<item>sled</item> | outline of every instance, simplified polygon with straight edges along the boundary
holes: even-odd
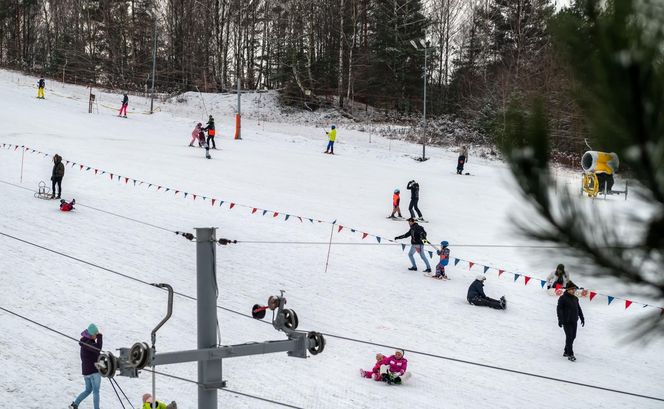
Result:
[[[38,190],[34,195],[35,199],[36,198],[47,200],[51,200],[52,199],[52,195],[49,189],[44,181],[40,181],[38,186]]]

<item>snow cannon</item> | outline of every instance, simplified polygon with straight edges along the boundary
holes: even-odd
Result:
[[[589,173],[601,173],[612,174],[618,170],[619,166],[619,159],[617,153],[610,153],[595,151],[588,151],[583,154],[581,161],[581,164],[584,172]]]

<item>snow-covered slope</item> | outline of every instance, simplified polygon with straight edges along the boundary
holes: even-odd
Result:
[[[631,341],[629,328],[652,309],[635,305],[625,311],[624,304],[582,300],[586,321],[575,344],[577,363],[562,359],[564,336],[555,321],[556,298],[547,295],[536,281],[514,283],[513,276],[489,269],[486,290],[489,296],[507,295],[509,310],[499,312],[466,304],[466,287],[483,269],[463,263],[448,268],[452,281],[438,282],[406,270],[409,261],[401,248],[386,241],[407,230],[407,223],[387,220],[393,188],[402,188],[403,214],[407,213],[407,180],[417,179],[422,189],[420,206],[430,223],[424,225],[432,241],[449,240],[453,257],[544,278],[559,262],[568,263],[549,249],[478,247],[460,245],[526,243],[513,230],[511,216],[526,214],[504,164],[471,157],[467,168],[474,176],[455,176],[456,154],[430,148],[431,161],[413,162],[421,147],[340,128],[336,156],[321,155],[326,139],[321,127],[332,124],[324,116],[299,114],[290,121],[277,114],[273,94],[244,96],[243,141],[233,141],[233,96],[205,95],[207,109],[215,116],[219,136],[212,160],[205,160],[200,149],[187,147],[194,123],[205,120],[199,94],[188,95],[188,102],[159,104],[156,115],[144,115],[150,101],[131,96],[128,120],[115,117],[120,95],[100,94],[99,113],[87,114],[87,89],[49,82],[44,101],[36,100],[31,78],[0,71],[0,143],[20,145],[108,172],[103,175],[67,166],[62,195],[81,203],[73,213],[61,213],[55,202],[34,199],[31,190],[51,175],[51,156],[0,148],[0,183],[0,200],[0,232],[145,281],[171,283],[177,291],[195,296],[195,245],[172,233],[204,226],[218,226],[218,236],[244,241],[327,242],[333,230],[333,241],[359,244],[332,246],[326,273],[327,244],[243,244],[217,248],[220,306],[246,313],[280,289],[287,290],[288,306],[298,312],[301,328],[405,348],[413,378],[404,386],[392,387],[358,377],[358,367],[371,368],[375,352],[392,353],[389,349],[331,337],[323,354],[304,360],[280,354],[224,360],[224,377],[231,389],[306,408],[486,408],[662,408],[664,403],[450,361],[412,352],[417,351],[663,398],[662,341],[645,346]],[[91,321],[102,327],[107,351],[149,339],[149,333],[166,311],[166,295],[157,289],[5,236],[0,236],[0,306],[75,337]],[[77,343],[0,310],[0,407],[65,407],[82,389]],[[159,331],[158,347],[162,352],[196,347],[195,302],[176,296],[174,317]],[[219,309],[222,344],[285,338],[269,326]],[[158,396],[177,400],[180,408],[196,408],[196,385],[158,376]],[[576,282],[619,297],[630,293],[618,283],[592,280],[582,268],[571,271]],[[220,408],[258,408],[278,406],[228,392],[220,392]],[[150,376],[144,372],[139,379],[117,378],[135,405],[150,387]],[[180,194],[110,179],[110,173],[191,193],[186,199]],[[196,364],[181,364],[160,369],[191,380],[196,379]],[[596,201],[598,207],[622,213],[638,202],[618,200]],[[109,383],[102,382],[103,408],[121,407]],[[290,218],[285,222],[283,213],[336,222],[345,228]],[[350,228],[382,236],[382,245],[372,244]],[[211,206],[209,197],[250,206]],[[280,216],[251,214],[251,206],[280,212]],[[194,193],[208,198],[192,200]]]

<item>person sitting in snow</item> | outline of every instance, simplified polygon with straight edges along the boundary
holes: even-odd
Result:
[[[391,214],[388,218],[396,218],[395,215],[397,213],[399,218],[403,218],[400,210],[400,191],[399,189],[395,189],[393,195],[393,209]]]
[[[195,141],[198,141],[200,148],[201,144],[200,142],[199,135],[202,130],[202,123],[198,122],[196,126],[192,132],[192,138],[190,144],[188,145],[192,148]]]
[[[435,270],[435,274],[434,278],[439,279],[448,279],[448,278],[445,272],[445,266],[447,266],[449,262],[450,251],[448,247],[448,241],[443,241],[439,244],[441,244],[441,249],[436,251],[440,258],[439,262],[437,265]]]
[[[177,409],[177,403],[174,401],[167,405],[165,403],[158,401],[154,402],[152,395],[148,393],[145,393],[142,398],[143,404],[142,409],[153,409],[153,401],[154,403],[154,409]]]
[[[63,199],[61,199],[60,202],[60,210],[66,212],[70,212],[68,211],[74,210],[75,199],[72,199],[72,201],[68,203]]]
[[[385,358],[381,367],[381,379],[389,384],[401,384],[402,378],[406,373],[408,360],[404,356],[404,350],[398,349],[392,356]]]
[[[561,288],[565,288],[567,284],[570,280],[569,274],[565,273],[565,268],[563,264],[559,264],[556,269],[556,271],[551,273],[547,278],[547,289],[555,288],[556,289]]]
[[[367,378],[372,378],[377,381],[381,381],[382,379],[380,369],[382,365],[386,364],[386,356],[381,353],[377,353],[375,357],[376,361],[375,365],[373,366],[372,370],[368,371],[366,370],[360,369],[360,373],[362,377]]]
[[[506,309],[506,301],[504,296],[497,300],[490,298],[486,296],[483,290],[484,282],[486,280],[486,276],[482,275],[478,275],[474,281],[470,286],[468,290],[467,296],[467,300],[470,304],[478,306],[487,306],[491,308],[498,309]]]

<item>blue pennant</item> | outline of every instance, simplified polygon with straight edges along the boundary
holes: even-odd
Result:
[[[519,274],[515,273],[514,276],[514,281],[516,282],[521,275],[522,274]]]
[[[184,192],[184,197],[186,198],[188,194],[187,192]]]
[[[543,289],[546,283],[546,281],[544,280],[540,280],[541,282],[541,286]]]
[[[222,199],[219,203],[219,207],[221,207],[223,205],[224,201]]]
[[[264,216],[268,211],[267,210],[263,210],[262,216],[263,215]]]
[[[288,214],[286,214],[285,218],[286,222],[289,218],[291,216]]]
[[[402,251],[404,251],[406,247],[406,246],[407,245],[402,243],[402,245],[401,243]]]
[[[381,237],[377,236],[376,235],[377,242],[380,243],[381,243]]]
[[[313,219],[309,218],[308,220],[312,223],[314,222]]]
[[[608,305],[610,305],[614,299],[616,297],[610,296],[608,296]]]
[[[433,257],[433,252],[432,251],[428,251],[430,258],[431,260]]]
[[[460,259],[456,258],[454,260],[454,264],[455,266],[459,263]]]
[[[485,275],[490,267],[486,266],[483,266],[483,272]]]
[[[332,223],[333,225],[336,224],[336,220],[337,222],[336,218]]]

